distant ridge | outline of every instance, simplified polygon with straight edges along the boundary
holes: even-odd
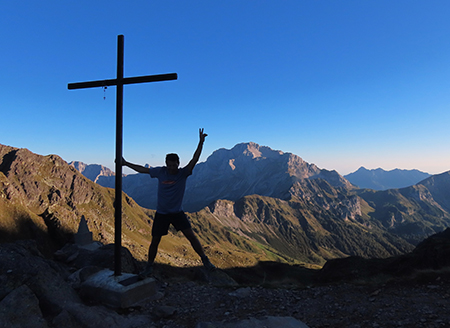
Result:
[[[344,176],[350,182],[360,188],[364,188],[376,190],[382,190],[395,189],[407,187],[414,185],[431,176],[430,174],[415,169],[413,170],[408,170],[396,169],[387,171],[380,168],[368,170],[364,167],[360,167],[357,171]]]
[[[86,164],[82,162],[78,161],[73,161],[69,163],[67,163],[81,173],[86,177],[92,181],[97,183],[99,178],[99,177],[104,176],[110,177],[111,176],[115,176],[114,172],[108,168],[98,164]]]

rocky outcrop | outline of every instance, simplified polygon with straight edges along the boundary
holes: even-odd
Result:
[[[101,198],[96,185],[92,183],[73,168],[69,166],[59,157],[55,155],[41,156],[32,153],[26,149],[15,149],[0,145],[0,171],[5,179],[0,187],[5,200],[32,210],[36,214],[42,216],[47,226],[51,225],[58,226],[60,231],[74,232],[78,225],[77,212],[79,208],[90,204],[105,208],[109,205],[104,203],[110,200]],[[88,212],[85,217],[94,216]],[[64,216],[64,220],[59,219]]]

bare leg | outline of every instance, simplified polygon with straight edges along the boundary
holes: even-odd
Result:
[[[203,258],[206,256],[204,252],[203,248],[198,239],[194,233],[191,227],[187,229],[181,231],[187,239],[188,239],[196,253],[202,258]]]
[[[153,236],[152,239],[151,243],[149,247],[148,258],[148,263],[152,264],[154,261],[156,257],[158,249],[159,244],[161,240],[162,236]]]
[[[153,265],[155,258],[157,254],[159,244],[161,240],[162,236],[153,236],[149,248],[148,257],[148,261],[146,266],[144,270],[139,273],[139,277],[144,280],[146,277],[150,277],[153,271]]]

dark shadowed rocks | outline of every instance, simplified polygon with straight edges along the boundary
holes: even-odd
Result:
[[[13,290],[0,301],[0,316],[1,320],[0,327],[9,328],[18,328],[27,327],[44,328],[48,327],[47,322],[44,320],[43,315],[39,306],[39,300],[30,288],[26,285],[22,285]]]
[[[121,316],[111,309],[100,306],[89,306],[85,305],[69,281],[68,277],[74,268],[45,258],[40,254],[34,241],[19,241],[11,244],[0,244],[0,314],[6,324],[4,327],[46,327],[50,326],[67,327],[103,327],[107,328],[116,327],[147,327],[151,322],[149,316],[139,316],[128,318]]]
[[[329,260],[323,267],[317,275],[317,282],[326,283],[340,281],[351,281],[371,279],[376,279],[376,277],[399,277],[415,276],[423,274],[427,271],[431,271],[427,274],[433,275],[433,271],[437,272],[450,267],[450,227],[444,231],[436,234],[428,238],[419,244],[412,252],[399,256],[383,259],[367,259],[359,257],[351,257]],[[440,275],[435,273],[434,275]]]
[[[47,259],[39,252],[35,241],[22,241],[0,244],[0,327],[79,327],[172,328],[213,327],[218,328],[241,327],[396,327],[442,327],[450,322],[448,310],[450,275],[449,251],[450,229],[427,239],[412,252],[404,256],[379,261],[356,258],[329,261],[322,271],[308,270],[279,263],[267,263],[246,271],[218,270],[217,278],[229,275],[234,278],[235,284],[224,284],[222,279],[208,281],[194,273],[201,268],[176,268],[161,266],[156,270],[158,284],[162,297],[154,300],[140,302],[134,306],[120,311],[86,301],[79,297],[78,290],[80,283],[99,270],[90,257],[101,263],[97,254],[108,253],[108,248],[94,247],[88,250],[70,244],[55,254],[59,261]],[[371,274],[377,271],[382,273],[383,279],[378,279]],[[328,272],[327,280],[313,278]],[[239,285],[240,278],[244,275],[246,283]]]

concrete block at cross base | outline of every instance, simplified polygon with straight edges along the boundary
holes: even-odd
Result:
[[[128,273],[123,273],[119,276],[115,276],[113,271],[106,269],[90,276],[81,286],[81,293],[82,297],[89,300],[116,308],[125,308],[130,307],[144,300],[158,298],[158,294],[156,290],[156,280],[152,278],[147,278],[140,281],[137,275]]]

